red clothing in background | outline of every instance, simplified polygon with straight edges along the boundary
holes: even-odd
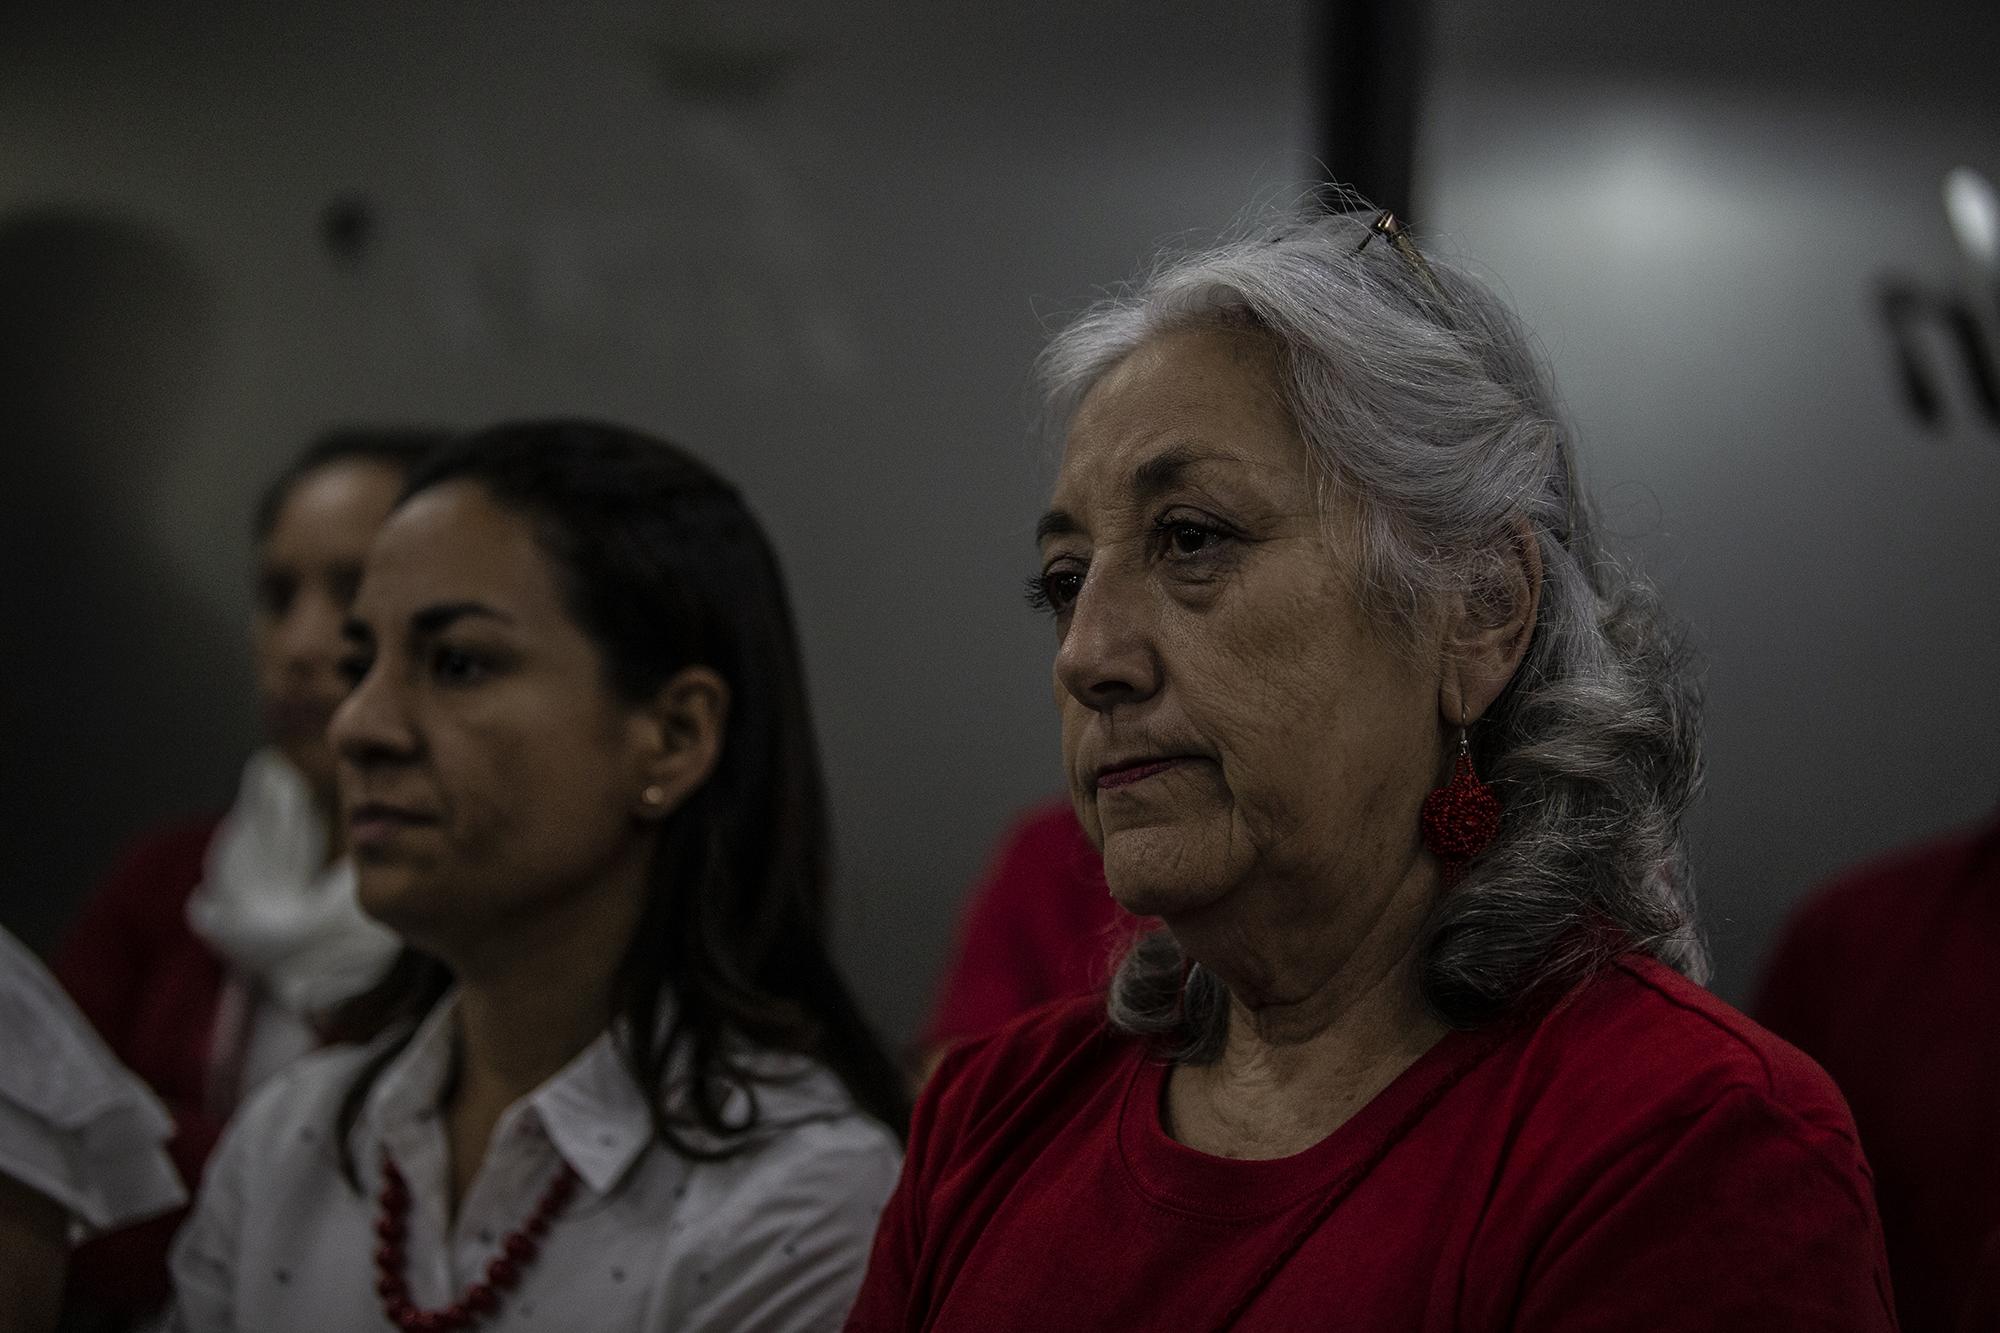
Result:
[[[52,962],[52,970],[118,1057],[157,1092],[175,1120],[176,1136],[168,1146],[192,1197],[223,1124],[205,1103],[210,1046],[225,978],[224,963],[188,928],[186,902],[203,876],[205,854],[218,822],[212,818],[169,827],[149,836],[130,849],[87,902]],[[160,1309],[168,1295],[166,1251],[186,1209],[88,1242],[73,1254],[67,1283],[72,1296],[92,1308],[136,1317]]]
[[[1096,1000],[1057,1004],[949,1056],[917,1109],[902,1180],[885,1213],[863,1290],[847,1327],[856,1333],[914,1330],[1303,1330],[1700,1330],[1889,1330],[1895,1327],[1870,1182],[1845,1105],[1815,1064],[1661,964],[1633,957],[1613,966],[1539,1021],[1486,1033],[1451,1033],[1327,1140],[1286,1160],[1238,1162],[1178,1145],[1159,1126],[1165,1068],[1106,1027]]]
[[[1758,1018],[1819,1062],[1847,1095],[1875,1176],[1904,1333],[1991,1333],[2000,1327],[2000,816],[1983,828],[1892,855],[1845,875],[1808,899],[1781,934],[1755,1010]]]
[[[1067,798],[1035,807],[1010,829],[962,913],[955,951],[940,984],[938,1002],[922,1039],[932,1049],[992,1031],[1044,1002],[1103,990],[1116,958],[1141,923],[1117,906],[1106,887],[1100,858],[1081,827]]]

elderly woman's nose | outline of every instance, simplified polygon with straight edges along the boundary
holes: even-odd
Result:
[[[1149,698],[1159,687],[1161,672],[1142,593],[1092,573],[1077,598],[1056,656],[1055,669],[1058,684],[1087,707],[1102,709]]]

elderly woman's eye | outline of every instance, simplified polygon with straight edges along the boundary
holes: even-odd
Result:
[[[1065,611],[1080,592],[1083,574],[1073,569],[1056,569],[1032,575],[1025,583],[1024,593],[1030,607],[1038,611],[1055,614]]]
[[[1207,550],[1229,535],[1218,527],[1182,520],[1164,521],[1157,525],[1163,548],[1169,554],[1179,557],[1194,557]]]

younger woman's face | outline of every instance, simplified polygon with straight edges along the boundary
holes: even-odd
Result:
[[[394,511],[373,546],[347,625],[349,694],[333,718],[330,737],[337,754],[340,796],[364,909],[413,940],[448,957],[475,937],[529,929],[550,910],[565,910],[610,884],[632,884],[650,849],[652,824],[643,817],[650,738],[646,713],[613,694],[599,649],[571,617],[530,521],[496,503],[477,483],[456,480],[422,492]]]
[[[326,801],[332,802],[335,763],[326,736],[329,719],[347,690],[338,668],[345,648],[341,627],[359,584],[368,547],[393,506],[404,480],[399,469],[376,462],[356,460],[331,463],[308,473],[291,486],[259,546],[252,636],[254,665],[263,719],[268,736]]]

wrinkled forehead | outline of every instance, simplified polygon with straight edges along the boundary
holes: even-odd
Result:
[[[1294,509],[1309,505],[1318,488],[1312,460],[1279,391],[1275,358],[1266,339],[1239,331],[1204,329],[1166,335],[1142,345],[1098,380],[1071,418],[1050,508],[1083,523],[1091,510],[1144,504],[1176,490],[1221,488],[1250,494],[1244,498]]]

